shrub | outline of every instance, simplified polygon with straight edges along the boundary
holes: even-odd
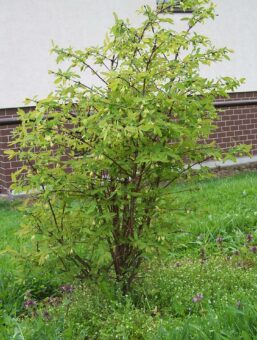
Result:
[[[187,179],[197,174],[193,166],[213,157],[220,159],[223,153],[212,144],[203,142],[213,130],[217,113],[213,103],[215,98],[235,89],[242,82],[228,77],[208,79],[201,75],[199,67],[227,59],[230,52],[227,48],[215,48],[208,38],[196,32],[195,26],[215,17],[213,4],[207,0],[184,0],[183,9],[194,8],[192,15],[182,19],[186,27],[179,31],[175,30],[172,16],[173,0],[154,9],[146,5],[139,10],[144,19],[140,27],[133,27],[128,20],[122,20],[115,16],[115,22],[102,46],[75,51],[71,48],[52,47],[57,56],[57,62],[69,62],[69,68],[55,71],[57,89],[46,98],[38,102],[35,110],[28,113],[19,112],[22,123],[15,131],[13,144],[17,145],[18,151],[9,151],[10,157],[18,156],[25,164],[16,174],[14,189],[33,194],[33,205],[30,200],[27,209],[27,220],[22,229],[22,235],[30,234],[36,246],[29,250],[41,264],[53,257],[58,258],[66,270],[78,265],[81,277],[114,277],[124,294],[128,291],[143,260],[168,248],[172,225],[161,221],[163,211],[170,208],[171,201],[167,189],[179,179]],[[96,78],[93,85],[86,81],[88,71]],[[243,148],[231,151],[230,156],[236,152]]]

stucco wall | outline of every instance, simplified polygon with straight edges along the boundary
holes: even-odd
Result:
[[[101,42],[105,35],[107,28],[111,26],[113,19],[112,12],[116,12],[123,17],[130,17],[135,23],[138,19],[135,15],[135,10],[140,6],[146,3],[154,5],[156,0],[13,0],[0,0],[0,108],[23,106],[24,98],[36,95],[42,97],[48,94],[52,88],[52,79],[47,70],[54,68],[54,57],[49,55],[52,39],[62,47],[71,46],[80,48]],[[246,82],[239,90],[244,91],[250,91],[257,90],[257,44],[255,40],[255,34],[257,30],[257,0],[216,0],[218,15],[216,21],[208,24],[201,29],[205,34],[211,36],[218,46],[228,46],[235,50],[232,60],[216,66],[204,71],[212,77],[221,74],[248,78]],[[179,18],[181,14],[174,14]]]

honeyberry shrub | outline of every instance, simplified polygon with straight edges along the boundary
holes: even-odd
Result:
[[[133,27],[129,21],[120,19],[115,14],[115,22],[101,46],[77,50],[53,46],[53,52],[57,54],[57,63],[69,63],[69,68],[54,70],[56,90],[46,98],[37,102],[36,109],[28,113],[19,110],[21,125],[15,130],[13,144],[18,148],[9,152],[10,158],[18,156],[25,164],[13,177],[14,190],[32,194],[34,198],[27,206],[27,218],[21,230],[22,235],[30,234],[35,247],[28,249],[30,256],[42,263],[56,256],[66,269],[79,267],[81,277],[106,277],[111,280],[115,279],[117,285],[126,293],[137,275],[141,264],[145,260],[168,249],[173,225],[162,222],[162,217],[172,204],[173,197],[169,195],[169,188],[178,180],[186,180],[202,173],[194,171],[194,166],[212,157],[219,159],[233,156],[236,152],[245,151],[244,147],[231,150],[226,156],[213,144],[204,141],[213,130],[217,113],[213,103],[216,96],[223,96],[237,88],[241,81],[227,77],[208,79],[200,74],[200,66],[229,59],[230,49],[214,47],[210,40],[196,31],[196,27],[215,17],[214,4],[207,0],[184,0],[182,4],[183,9],[193,8],[192,14],[181,19],[187,27],[176,31],[172,14],[175,4],[171,1],[155,8],[145,6],[138,10],[143,19],[141,26]],[[84,80],[89,72],[95,77],[96,83],[90,84]]]

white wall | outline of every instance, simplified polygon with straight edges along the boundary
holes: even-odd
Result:
[[[217,16],[215,21],[211,22],[200,30],[205,34],[211,37],[216,46],[222,47],[226,46],[234,50],[234,52],[231,56],[231,60],[223,63],[212,66],[208,71],[209,76],[214,77],[217,75],[226,75],[246,78],[245,84],[241,86],[240,91],[257,91],[257,41],[256,37],[257,31],[257,0],[215,0],[217,7]]]
[[[52,78],[48,73],[48,69],[55,69],[54,56],[50,56],[51,40],[64,47],[70,46],[81,48],[99,43],[103,40],[106,31],[113,21],[112,11],[116,12],[122,17],[130,17],[134,22],[138,20],[134,11],[140,6],[146,3],[155,5],[155,0],[0,0],[0,108],[22,106],[25,98],[37,95],[42,97],[48,94],[52,88]],[[208,74],[215,76],[219,74],[248,78],[246,83],[239,90],[257,90],[257,44],[254,39],[257,31],[257,0],[216,0],[218,16],[216,21],[205,26],[201,30],[207,35],[211,36],[214,42],[219,46],[227,46],[232,48],[236,51],[231,61],[208,70]]]

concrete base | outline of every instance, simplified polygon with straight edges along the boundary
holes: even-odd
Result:
[[[245,165],[250,165],[254,163],[257,163],[257,155],[256,155],[252,157],[238,157],[236,162],[234,162],[230,160],[224,161],[226,162],[220,161],[208,161],[204,162],[200,165],[196,165],[192,168],[195,169],[199,169],[203,167],[207,167],[211,169],[219,168],[223,168],[236,166],[237,167]]]

